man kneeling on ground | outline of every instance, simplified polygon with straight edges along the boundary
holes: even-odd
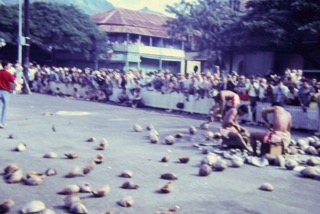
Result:
[[[257,157],[257,141],[258,141],[262,144],[269,144],[267,145],[274,144],[279,145],[282,143],[283,139],[289,139],[290,137],[290,131],[292,123],[292,118],[290,113],[284,109],[280,103],[274,102],[272,106],[266,109],[261,112],[263,120],[264,120],[268,130],[267,132],[257,132],[251,133],[250,138],[250,143],[253,149],[253,155]],[[273,128],[271,125],[268,120],[268,114],[271,114],[269,113],[273,113]]]
[[[248,108],[246,105],[242,105],[237,108],[233,107],[227,111],[223,119],[221,131],[222,136],[226,139],[225,142],[228,146],[233,146],[240,147],[241,151],[246,150],[250,152],[252,152],[251,148],[248,146],[244,139],[243,135],[248,136],[249,136],[249,134],[245,128],[240,126],[238,122],[237,121],[239,116],[243,116],[243,115],[248,113]]]

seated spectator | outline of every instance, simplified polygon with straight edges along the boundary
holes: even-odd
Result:
[[[133,108],[137,108],[137,107],[139,108],[144,107],[144,106],[140,92],[140,90],[134,90],[132,95],[130,97],[131,107]]]
[[[127,92],[126,88],[122,88],[121,92],[118,94],[118,100],[120,104],[126,104],[130,101],[129,96]]]
[[[70,95],[74,98],[79,99],[80,97],[80,93],[79,95],[78,90],[76,87],[73,89],[73,93]]]

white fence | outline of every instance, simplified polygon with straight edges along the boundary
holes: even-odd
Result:
[[[213,103],[213,99],[206,98],[202,99],[198,99],[190,94],[188,102],[184,95],[180,93],[162,94],[159,92],[154,91],[142,90],[141,93],[142,98],[145,105],[151,107],[167,109],[175,110],[179,110],[187,112],[203,114],[208,114],[209,110]],[[292,128],[300,128],[310,130],[316,130],[319,121],[318,108],[310,108],[304,113],[300,107],[292,106],[285,106],[285,109],[291,113],[292,117]],[[82,87],[78,84],[69,84],[50,82],[50,88],[54,91],[58,86],[63,94],[71,95],[73,92],[73,88],[77,88],[80,95],[84,96],[86,91],[90,91],[90,87]],[[262,103],[258,102],[257,107],[257,122],[263,122],[260,112],[264,109],[271,105],[268,103]],[[113,93],[109,98],[110,101],[118,102],[117,97],[121,90],[118,88],[114,88]],[[176,105],[180,102],[184,103],[184,109],[179,109]],[[249,114],[242,119],[248,119],[253,118],[249,107]],[[246,104],[250,103],[246,102],[242,104]]]

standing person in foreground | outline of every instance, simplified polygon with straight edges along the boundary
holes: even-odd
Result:
[[[278,145],[281,144],[283,139],[291,138],[290,137],[290,131],[292,123],[292,118],[290,113],[284,109],[280,103],[274,102],[272,106],[266,109],[261,112],[262,116],[263,119],[269,131],[265,132],[257,132],[251,133],[250,138],[250,143],[252,147],[254,156],[257,156],[257,141],[261,142],[261,144],[274,144]],[[268,120],[268,114],[271,114],[269,113],[273,113],[273,128],[271,125]]]
[[[0,128],[4,128],[5,127],[6,117],[6,113],[9,100],[10,93],[14,90],[15,86],[16,86],[14,74],[13,76],[8,70],[9,69],[11,65],[9,62],[5,61],[2,62],[3,69],[1,70],[0,71],[0,100],[2,105],[1,112]]]
[[[223,137],[228,140],[225,141],[228,146],[235,146],[240,147],[242,151],[245,150],[252,152],[251,148],[249,147],[248,146],[243,137],[243,135],[248,136],[249,136],[249,134],[245,128],[240,126],[238,122],[237,121],[239,116],[243,116],[243,115],[248,113],[248,107],[245,105],[240,105],[238,109],[234,107],[228,110],[223,119],[222,126],[220,130]]]

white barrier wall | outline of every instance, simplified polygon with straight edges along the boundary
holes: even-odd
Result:
[[[197,100],[195,96],[189,95],[189,101],[186,101],[186,97],[180,93],[162,94],[156,91],[150,91],[142,89],[141,94],[142,98],[145,105],[151,107],[167,109],[175,110],[179,110],[187,112],[203,114],[208,114],[209,110],[214,103],[213,99],[207,98]],[[302,111],[301,107],[291,106],[285,106],[285,109],[291,113],[292,117],[292,128],[301,128],[309,130],[316,130],[317,125],[318,121],[318,108],[309,108],[306,113]],[[68,84],[51,82],[50,85],[51,90],[55,91],[58,86],[61,92],[67,95],[71,95],[75,86],[78,90],[78,93],[82,96],[84,96],[86,91],[91,91],[90,87],[82,87],[78,84]],[[260,112],[271,105],[268,103],[263,103],[257,102],[257,113],[256,117],[258,122],[263,122]],[[117,97],[121,90],[122,89],[117,88],[113,88],[113,94],[109,98],[110,101],[116,102],[118,101]],[[243,104],[247,104],[249,108],[249,114],[242,118],[241,119],[251,120],[252,116],[250,108],[249,102],[243,102]],[[184,103],[184,109],[180,109],[175,106],[180,102]]]

